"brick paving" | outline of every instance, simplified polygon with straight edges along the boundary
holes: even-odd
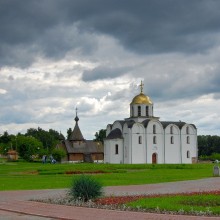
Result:
[[[201,220],[219,220],[220,217],[212,217],[190,216],[173,215],[149,213],[110,210],[90,208],[79,207],[60,205],[48,204],[32,201],[28,201],[29,199],[33,199],[63,196],[67,191],[62,189],[60,190],[36,190],[14,191],[0,191],[0,219],[9,220],[20,219],[24,220],[28,219],[33,220],[46,220],[50,219],[75,220],[94,220],[92,219],[101,220],[125,220],[123,219],[131,220],[136,219],[140,220],[144,219],[161,220],[181,220],[185,219],[194,220],[200,219]],[[201,191],[220,190],[220,176],[215,178],[210,178],[198,180],[176,182],[144,185],[122,186],[105,187],[105,195],[117,195],[152,194],[177,193],[197,191],[197,192]]]

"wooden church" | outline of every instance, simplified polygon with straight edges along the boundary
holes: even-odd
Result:
[[[62,162],[74,162],[72,163],[79,162],[103,162],[104,158],[104,148],[102,143],[98,141],[88,140],[84,139],[84,138],[78,124],[79,119],[77,115],[77,110],[76,108],[75,126],[72,132],[72,133],[68,139],[64,139],[64,137],[61,137],[60,144],[57,145],[57,148],[64,149],[66,153],[66,157],[62,159]]]

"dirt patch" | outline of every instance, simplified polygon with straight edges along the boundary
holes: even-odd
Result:
[[[21,174],[34,175],[39,175],[39,172],[37,171],[28,171],[20,173]]]
[[[105,172],[100,170],[96,170],[94,171],[65,171],[65,174],[69,175],[78,174],[103,174],[107,172]]]

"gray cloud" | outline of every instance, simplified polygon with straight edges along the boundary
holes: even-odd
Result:
[[[128,67],[113,67],[99,66],[91,70],[86,70],[83,72],[82,79],[84,81],[91,81],[104,79],[109,78],[109,79],[112,78],[118,77],[122,75],[126,74],[129,69]]]
[[[94,135],[95,131],[118,119],[122,119],[129,116],[129,105],[133,97],[141,91],[138,87],[140,80],[144,80],[144,92],[154,101],[156,114],[166,120],[187,120],[196,124],[206,131],[210,128],[219,129],[218,114],[214,114],[219,110],[220,84],[220,68],[219,64],[220,46],[220,28],[219,24],[220,16],[220,2],[213,0],[187,0],[183,1],[169,0],[141,0],[137,1],[119,0],[37,0],[0,0],[0,104],[1,108],[0,112],[1,132],[6,127],[17,130],[27,128],[32,124],[64,129],[74,125],[74,109],[78,105],[81,124],[87,134]],[[210,117],[215,121],[215,126],[211,126]],[[114,110],[120,105],[120,110]]]
[[[208,1],[203,0],[183,1],[177,3],[175,0],[158,1],[150,0],[147,1],[141,0],[137,2],[133,1],[122,0],[119,2],[115,0],[110,1],[96,0],[91,1],[85,0],[77,0],[73,1],[67,0],[62,1],[54,0],[39,1],[27,0],[20,1],[10,0],[2,0],[0,3],[0,54],[1,58],[0,65],[15,65],[26,66],[32,63],[37,55],[42,55],[56,59],[61,59],[69,51],[75,49],[79,49],[81,53],[87,54],[93,52],[96,48],[92,33],[101,33],[109,35],[119,40],[122,45],[127,49],[142,54],[175,52],[192,53],[203,52],[210,48],[215,46],[218,40],[213,34],[220,32],[219,19],[220,2],[212,0]]]

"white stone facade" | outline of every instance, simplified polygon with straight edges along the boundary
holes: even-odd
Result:
[[[135,96],[130,106],[130,118],[120,121],[116,121],[112,124],[107,126],[106,138],[104,141],[104,163],[113,163],[117,164],[121,163],[126,164],[150,164],[154,163],[165,164],[188,164],[197,162],[197,130],[195,125],[179,121],[180,122],[173,122],[159,121],[159,118],[153,116],[153,104],[149,98],[150,97],[144,95],[141,88],[141,93],[137,96]]]

